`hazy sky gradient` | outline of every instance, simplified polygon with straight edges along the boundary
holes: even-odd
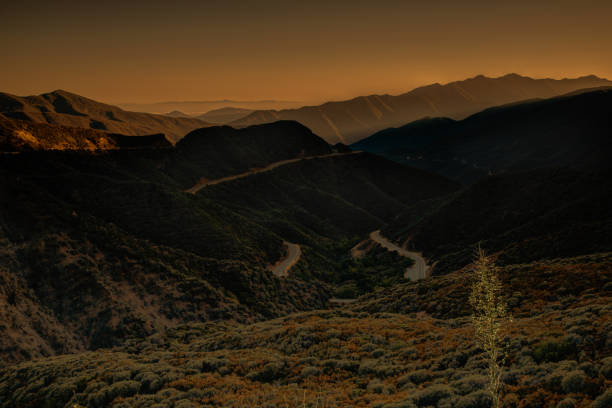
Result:
[[[497,76],[512,72],[537,77],[572,77],[590,74],[612,78],[612,1],[565,0],[547,1],[391,1],[288,1],[268,0],[246,1],[31,1],[23,0],[11,5],[0,1],[0,48],[4,57],[0,67],[0,90],[20,95],[35,94],[61,88],[107,102],[148,102],[170,100],[206,100],[230,98],[243,100],[276,99],[317,102],[374,93],[398,94],[424,84],[462,79],[479,74]]]

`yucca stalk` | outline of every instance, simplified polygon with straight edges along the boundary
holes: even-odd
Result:
[[[493,408],[500,407],[502,389],[501,378],[503,361],[505,356],[501,333],[502,329],[510,320],[506,305],[502,295],[502,286],[498,275],[498,271],[492,259],[479,245],[476,252],[475,260],[473,264],[473,281],[469,300],[473,310],[472,318],[475,328],[477,341],[485,353],[488,364],[487,374],[489,381],[487,388],[493,397]]]

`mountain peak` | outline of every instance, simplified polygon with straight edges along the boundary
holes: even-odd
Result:
[[[513,79],[517,78],[526,79],[532,79],[532,78],[515,73],[509,73],[501,77],[498,78],[501,79],[509,79],[513,78]]]

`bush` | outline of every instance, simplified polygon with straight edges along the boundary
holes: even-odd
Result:
[[[89,405],[96,407],[102,407],[113,401],[116,397],[129,397],[137,393],[140,387],[140,383],[136,381],[127,380],[129,381],[121,381],[101,389],[95,393],[89,396]]]
[[[600,369],[600,374],[609,380],[612,380],[612,357],[607,357],[602,360],[602,366]]]
[[[451,383],[451,386],[455,389],[458,394],[465,395],[479,390],[484,389],[489,379],[485,376],[479,375],[471,375]]]
[[[183,399],[178,401],[174,404],[174,408],[195,408],[200,405],[196,405],[189,400],[185,399]]]
[[[570,398],[566,398],[558,403],[556,406],[556,408],[574,408],[576,404],[576,402],[574,399]]]
[[[302,378],[305,378],[318,375],[320,374],[320,372],[319,368],[311,366],[308,366],[303,368],[301,374]]]
[[[421,370],[417,370],[409,374],[409,377],[411,381],[415,384],[421,384],[431,379],[432,377],[431,372],[428,370],[423,369]]]
[[[414,395],[413,399],[419,407],[434,406],[441,400],[447,398],[451,397],[453,393],[452,389],[446,385],[438,384],[427,388],[420,391]]]
[[[612,388],[611,388],[607,390],[601,395],[594,400],[591,406],[593,408],[607,408],[612,407]]]
[[[583,388],[586,378],[586,376],[584,372],[580,370],[576,370],[568,373],[563,377],[562,384],[562,389],[567,393],[580,392]]]
[[[140,387],[139,392],[143,394],[154,394],[162,388],[163,384],[162,380],[157,374],[150,372],[144,372],[138,374],[134,379],[140,382]]]
[[[405,400],[399,402],[388,404],[383,405],[382,408],[416,408],[416,405],[410,400]]]
[[[593,378],[597,377],[597,370],[595,366],[595,365],[590,362],[584,362],[580,364],[579,369],[585,372],[585,373],[588,377]]]
[[[577,355],[577,350],[575,343],[569,335],[557,341],[550,341],[544,342],[535,347],[533,351],[533,356],[537,363],[546,362],[556,362],[567,358],[568,357]]]
[[[375,380],[370,381],[367,386],[367,391],[371,393],[374,393],[379,394],[383,392],[384,388],[384,384],[378,379],[373,379]]]
[[[471,393],[467,395],[461,397],[453,406],[457,408],[489,408],[493,406],[493,398],[490,392],[484,390],[480,390]]]
[[[411,374],[406,374],[399,377],[398,378],[396,382],[397,387],[403,390],[403,389],[415,387],[411,380],[410,375]]]
[[[273,361],[264,365],[261,370],[249,373],[247,376],[248,379],[252,381],[266,382],[270,382],[283,376],[284,374],[285,365],[284,361]]]
[[[503,404],[502,406],[506,408],[516,408],[518,407],[520,402],[520,398],[517,394],[513,393],[508,393],[510,394],[506,394],[503,398]]]

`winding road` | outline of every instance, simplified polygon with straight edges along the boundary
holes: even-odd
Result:
[[[282,242],[287,248],[287,254],[285,258],[280,260],[276,264],[268,266],[268,270],[272,271],[273,274],[278,277],[287,277],[289,269],[295,265],[298,261],[301,255],[301,247],[297,244],[290,243],[286,241]]]
[[[217,179],[209,180],[205,178],[201,178],[195,185],[184,191],[188,193],[195,194],[205,187],[244,178],[253,175],[270,171],[276,168],[299,161],[363,153],[361,151],[341,152],[289,159],[271,163],[264,167],[252,169],[246,172]],[[370,233],[370,239],[390,251],[396,252],[401,256],[413,259],[415,262],[413,266],[405,270],[404,277],[411,280],[416,280],[425,278],[429,267],[420,253],[409,251],[398,246],[381,235],[380,230],[377,230]],[[282,277],[288,276],[288,270],[297,263],[301,255],[301,246],[285,241],[283,243],[287,248],[287,254],[285,258],[280,260],[273,265],[269,265],[268,268],[275,276]],[[350,300],[345,300],[337,299],[338,302],[347,302]]]
[[[377,230],[370,233],[370,239],[379,244],[388,250],[398,253],[401,256],[413,259],[415,262],[413,266],[405,269],[404,278],[412,280],[412,281],[422,279],[426,277],[429,267],[420,253],[407,250],[398,246],[381,235],[380,230]]]
[[[289,164],[305,160],[310,160],[314,159],[348,155],[363,153],[360,151],[351,151],[353,152],[338,153],[334,153],[289,159],[272,163],[264,167],[258,168],[254,168],[246,172],[213,180],[209,180],[205,178],[201,178],[195,185],[188,189],[184,190],[185,192],[195,194],[202,189],[208,186],[222,183],[243,178],[257,174],[270,171],[276,168]]]

